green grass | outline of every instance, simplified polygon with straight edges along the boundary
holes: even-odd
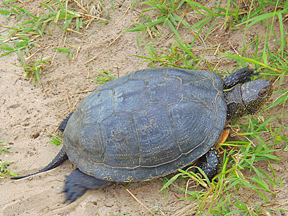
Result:
[[[103,23],[107,23],[107,18],[97,18],[91,15],[86,11],[84,12],[78,8],[73,8],[68,5],[68,1],[63,2],[59,0],[46,0],[40,3],[37,6],[42,9],[42,14],[38,15],[34,12],[27,9],[24,4],[15,0],[9,0],[3,2],[4,7],[0,9],[0,14],[4,15],[8,17],[12,16],[17,17],[17,26],[13,27],[1,25],[3,27],[9,30],[9,33],[5,35],[0,35],[0,50],[4,50],[4,53],[0,55],[0,58],[16,51],[21,61],[21,67],[25,67],[26,76],[31,77],[33,84],[37,80],[39,84],[41,84],[40,79],[41,70],[44,64],[50,64],[49,56],[32,61],[30,58],[36,53],[35,49],[43,48],[40,39],[48,35],[52,35],[51,31],[56,25],[60,26],[64,35],[69,31],[75,32],[81,34],[86,24],[86,27],[92,18],[96,20],[93,22]],[[67,54],[67,55],[71,61],[74,53],[68,43],[63,45],[67,47],[54,47],[55,52],[59,51]],[[90,8],[96,3],[91,2]]]
[[[248,116],[233,121],[233,128],[241,128],[237,135],[242,141],[225,142],[221,147],[222,155],[222,162],[218,174],[211,183],[207,177],[205,182],[191,170],[194,166],[182,171],[166,181],[162,189],[167,191],[170,185],[177,186],[179,190],[187,194],[186,199],[192,199],[196,200],[194,208],[196,215],[232,215],[237,213],[243,215],[258,215],[266,211],[271,211],[273,207],[271,209],[263,207],[264,203],[270,201],[268,194],[276,195],[274,188],[283,186],[281,178],[277,177],[270,163],[274,161],[278,162],[281,160],[275,156],[275,151],[287,150],[287,127],[278,123],[274,130],[271,126],[276,119],[285,118],[288,95],[288,89],[281,90],[283,78],[288,75],[287,54],[287,40],[283,23],[283,17],[288,15],[288,3],[280,1],[263,1],[248,2],[248,7],[245,11],[233,1],[228,1],[226,8],[221,8],[219,0],[216,8],[208,8],[196,2],[190,1],[160,1],[145,1],[141,3],[149,6],[141,14],[142,20],[134,24],[128,32],[138,32],[137,42],[141,53],[145,53],[140,48],[141,42],[149,55],[137,55],[152,67],[170,66],[193,69],[197,69],[203,59],[193,51],[194,44],[199,41],[205,48],[207,39],[219,23],[229,31],[244,29],[243,49],[238,54],[222,53],[223,58],[229,58],[237,68],[251,64],[265,77],[275,79],[279,77],[278,87],[274,94],[279,95],[276,100],[264,108],[264,111],[252,116]],[[231,193],[232,189],[239,191],[240,187],[258,194],[260,200],[257,206],[248,200],[244,203],[237,198],[237,193]],[[168,28],[173,34],[174,42],[170,48],[164,50],[154,46],[159,38],[168,36],[161,34],[161,28]],[[205,189],[198,191],[189,191],[174,184],[175,180],[180,177],[195,181]],[[266,26],[266,35],[257,35],[250,43],[245,44],[246,33],[258,23]],[[180,29],[189,30],[194,38],[191,44],[186,44],[179,34]],[[201,19],[192,25],[184,19],[188,11],[192,11]],[[269,110],[275,106],[282,107],[283,111],[281,116],[268,116]],[[272,176],[256,166],[263,161],[267,161],[270,165]],[[218,71],[217,65],[212,65],[207,62],[207,69]],[[273,40],[279,50],[269,50]],[[275,144],[283,143],[284,148],[275,150]],[[265,134],[270,134],[271,138],[266,140],[261,136]],[[153,42],[146,43],[148,35],[153,38]],[[250,175],[246,177],[247,170],[251,171]],[[274,24],[279,22],[279,30]],[[280,30],[280,37],[275,35]],[[261,48],[261,41],[266,41]],[[267,13],[268,8],[274,12]],[[248,53],[249,48],[254,51]]]
[[[50,143],[54,144],[55,145],[61,145],[61,140],[62,136],[55,136],[52,134],[50,134],[51,138],[50,139]]]
[[[117,79],[107,70],[102,71],[104,72],[100,71],[99,70],[98,74],[97,78],[92,81],[96,82],[98,84],[103,84],[112,80]]]
[[[57,50],[63,53],[66,53],[69,58],[70,62],[72,60],[73,56],[73,51],[70,50],[70,49],[63,47],[65,48],[58,48],[56,47],[52,49]]]
[[[38,61],[27,64],[23,64],[17,66],[22,67],[24,68],[26,73],[25,75],[29,77],[32,81],[32,85],[34,84],[36,80],[37,80],[39,84],[41,84],[40,77],[41,71],[44,66],[48,64],[50,64],[47,60],[49,59],[42,59],[42,58]],[[21,53],[19,55],[23,57],[19,60],[22,62],[25,62],[20,60],[24,58]]]
[[[13,163],[13,161],[4,161],[0,160],[0,178],[3,177],[7,176],[8,175],[12,176],[16,176],[18,175],[14,173],[10,171],[11,170],[7,168],[9,165]],[[1,154],[1,153],[6,152],[13,152],[8,148],[6,148],[6,144],[2,142],[0,142],[0,156]]]
[[[249,44],[243,44],[244,49],[240,52],[238,56],[226,55],[225,57],[241,61],[243,66],[244,62],[255,64],[256,67],[262,67],[277,71],[277,69],[268,65],[268,60],[270,54],[268,45],[271,39],[272,35],[275,36],[275,41],[280,45],[278,57],[284,57],[284,47],[286,47],[285,30],[283,26],[283,16],[287,15],[288,4],[279,1],[276,6],[274,2],[262,0],[256,3],[252,3],[247,10],[240,10],[237,5],[230,1],[226,8],[215,7],[212,10],[194,1],[160,1],[149,1],[140,2],[145,5],[150,5],[147,9],[142,11],[142,22],[138,22],[127,32],[142,32],[146,35],[149,31],[156,41],[160,34],[159,28],[168,27],[172,31],[175,42],[171,47],[169,52],[161,50],[155,50],[151,42],[148,46],[144,40],[143,42],[150,56],[138,56],[150,62],[150,64],[155,66],[155,62],[159,62],[161,66],[175,66],[193,69],[196,68],[201,60],[192,52],[194,44],[198,39],[206,47],[206,40],[213,29],[220,23],[224,26],[228,23],[231,30],[245,28],[245,35],[253,25],[259,22],[265,22],[267,26],[267,34],[264,36],[260,35],[253,41]],[[191,36],[194,35],[192,43],[188,44],[184,42],[177,30],[180,28],[191,30]],[[190,25],[184,18],[187,12],[193,10],[195,15],[202,19],[198,22],[193,25]],[[247,56],[246,49],[250,46],[256,46],[254,58]],[[273,24],[277,20],[280,26],[280,38],[276,38],[275,30]],[[264,48],[259,54],[259,37],[265,40]],[[266,13],[267,8],[274,8],[274,12],[270,13]],[[149,11],[153,11],[155,15],[145,15]],[[202,32],[204,26],[207,28]],[[287,72],[287,68],[282,69]],[[139,45],[139,38],[137,38],[138,43]],[[283,10],[275,10],[279,8]],[[246,56],[239,56],[243,54]]]

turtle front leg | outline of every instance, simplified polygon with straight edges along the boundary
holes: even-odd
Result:
[[[61,191],[66,193],[66,198],[64,202],[62,203],[64,203],[70,199],[70,203],[74,202],[77,198],[82,196],[88,189],[98,189],[107,187],[113,184],[113,182],[105,181],[106,180],[101,180],[83,173],[78,169],[76,169],[68,176],[66,176],[66,180],[64,189],[65,190]]]
[[[210,180],[215,176],[217,172],[217,168],[219,163],[219,156],[216,150],[217,149],[212,148],[211,149],[204,157],[206,157],[205,161],[199,166],[205,173]]]
[[[243,68],[242,68],[231,74],[223,79],[224,85],[223,84],[224,89],[228,89],[231,88],[237,84],[241,83],[245,83],[246,82],[251,81],[251,77],[260,74],[257,72],[255,72],[255,69],[249,69],[248,65],[247,67]]]

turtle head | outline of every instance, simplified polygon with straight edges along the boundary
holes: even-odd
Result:
[[[273,87],[271,82],[259,79],[259,80],[250,81],[246,83],[242,84],[238,84],[228,91],[224,92],[224,97],[227,104],[227,119],[232,119],[238,117],[244,116],[248,114],[253,114],[259,110],[268,100],[271,96],[273,91]]]
[[[259,110],[268,100],[271,96],[273,92],[273,87],[271,82],[258,79],[260,80],[256,80],[245,83],[241,85],[242,99],[246,108],[246,113],[245,111],[244,115],[249,114],[253,114]]]

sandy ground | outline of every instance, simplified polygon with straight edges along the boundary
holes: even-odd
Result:
[[[23,68],[15,66],[20,64],[18,56],[14,53],[0,59],[0,117],[1,121],[0,132],[1,141],[6,143],[6,147],[11,149],[12,153],[2,153],[0,157],[1,161],[15,161],[7,168],[20,175],[32,173],[42,168],[51,161],[61,148],[50,143],[49,131],[56,135],[61,135],[57,128],[65,116],[73,110],[81,100],[98,87],[97,83],[90,81],[96,78],[99,71],[108,70],[116,77],[124,75],[136,70],[149,67],[146,63],[140,64],[143,60],[132,55],[140,55],[136,40],[136,33],[121,33],[131,25],[131,21],[135,21],[140,17],[136,9],[140,10],[142,6],[129,11],[130,1],[115,2],[116,13],[111,8],[110,1],[104,1],[107,5],[105,9],[110,9],[110,19],[107,24],[100,24],[92,23],[87,30],[82,29],[83,35],[70,32],[64,34],[59,27],[50,27],[51,35],[46,35],[38,41],[42,48],[31,51],[36,53],[30,61],[50,57],[50,65],[44,67],[40,77],[41,85],[37,84],[33,86],[25,74]],[[63,204],[64,194],[60,193],[63,188],[65,178],[75,167],[68,161],[59,167],[48,172],[21,180],[13,181],[8,178],[1,178],[0,215],[98,215],[102,216],[111,215],[148,215],[147,210],[132,198],[130,194],[125,190],[125,184],[117,184],[105,189],[87,192],[80,199],[69,205]],[[191,202],[177,200],[184,194],[175,193],[176,189],[168,191],[165,199],[164,192],[156,193],[163,185],[162,180],[158,179],[150,182],[144,182],[132,183],[128,188],[143,204],[153,211],[158,210],[155,215],[191,215]],[[282,151],[275,153],[280,157],[282,164],[272,163],[278,177],[282,178],[284,187],[275,189],[278,196],[270,195],[271,205],[280,204],[280,208],[288,209],[288,197],[287,177],[288,159],[287,152]],[[243,34],[240,30],[234,33],[218,30],[210,36],[226,50],[241,50]],[[51,47],[58,47],[59,43],[77,47],[79,52],[74,49],[74,58],[70,61],[66,55],[55,51]],[[275,107],[265,114],[275,116],[285,112],[284,119],[274,120],[272,127],[277,127],[278,123],[287,125],[287,111],[281,107]],[[243,202],[255,199],[255,205],[260,202],[256,194],[250,194],[240,188],[239,194],[235,192],[235,196],[242,197]],[[158,41],[158,48],[168,49],[173,41],[170,36],[161,36]],[[15,17],[0,16],[0,22],[7,26],[14,26],[18,23]],[[221,57],[213,54],[216,46],[205,58],[203,62],[217,63]],[[229,60],[222,59],[218,68],[223,71],[230,70],[234,67]],[[247,40],[251,39],[253,34],[264,32],[265,27],[260,26],[248,33]],[[180,35],[188,42],[193,40],[189,35],[187,30],[179,28]],[[269,173],[268,162],[257,165]],[[288,89],[287,78],[281,88]],[[163,35],[172,33],[168,29],[163,29]],[[94,60],[87,64],[84,63],[97,55]],[[142,50],[145,54],[145,47],[141,44]],[[276,210],[274,215],[281,215]],[[273,96],[270,102],[278,96]],[[3,27],[1,34],[5,34]],[[148,36],[147,41],[152,41]]]

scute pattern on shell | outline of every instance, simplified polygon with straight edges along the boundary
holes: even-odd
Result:
[[[82,101],[68,122],[64,135],[64,146],[70,160],[79,167],[81,171],[100,179],[119,182],[138,181],[149,180],[166,175],[193,162],[210,150],[216,141],[226,122],[226,104],[223,97],[223,83],[221,78],[218,74],[208,71],[200,71],[171,68],[140,70],[104,84]]]

